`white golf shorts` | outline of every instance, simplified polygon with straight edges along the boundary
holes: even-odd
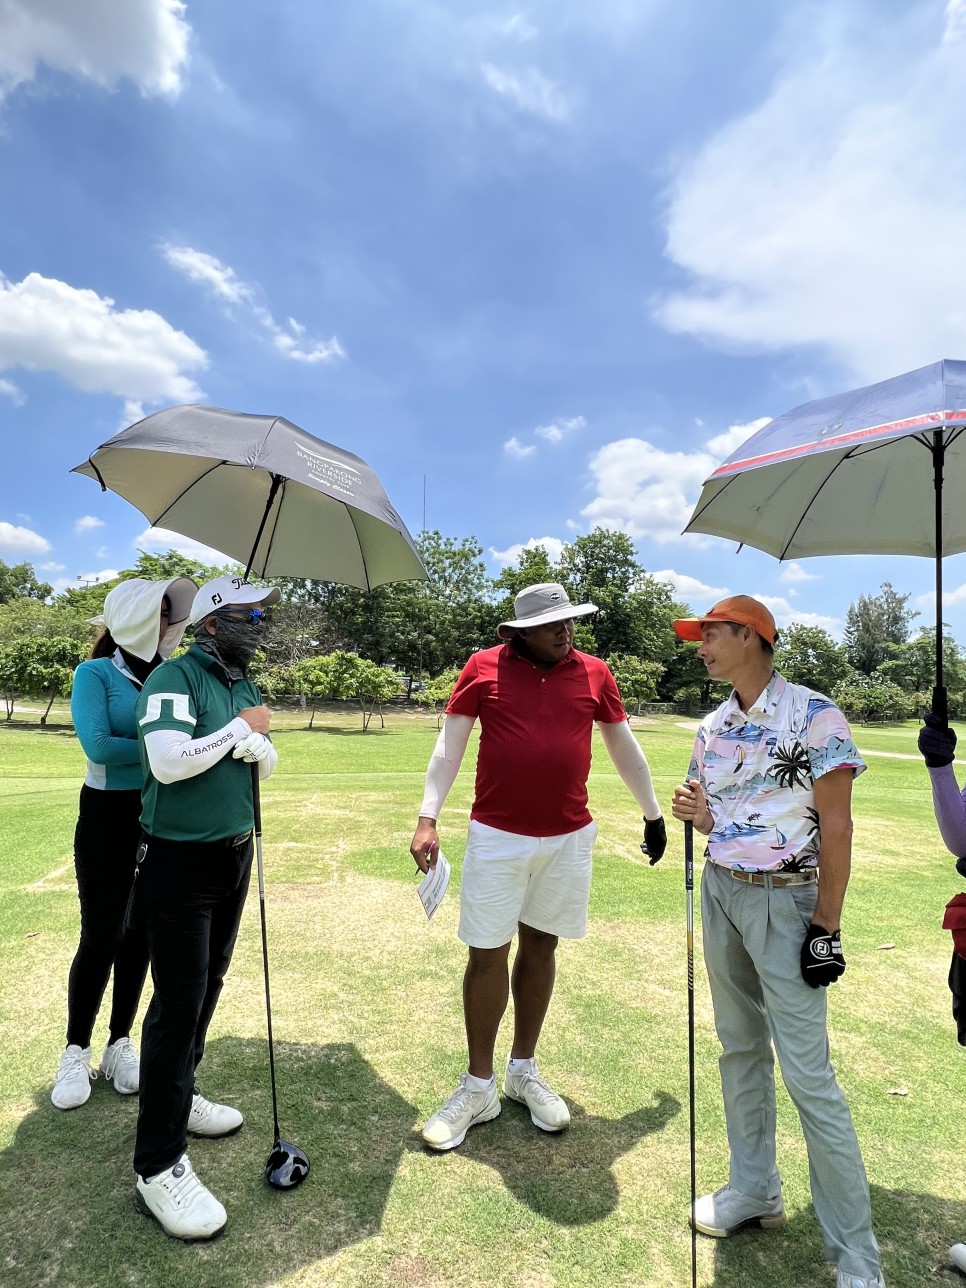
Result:
[[[463,866],[460,899],[459,939],[473,948],[497,948],[511,941],[520,921],[541,932],[567,938],[585,937],[592,870],[592,848],[598,831],[595,821],[566,835],[540,838],[511,833],[471,820]]]

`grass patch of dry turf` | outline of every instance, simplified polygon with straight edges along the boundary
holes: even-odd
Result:
[[[70,848],[84,758],[63,714],[54,710],[50,728],[0,728],[0,1283],[9,1288],[321,1285],[450,1286],[686,1285],[689,1281],[686,979],[682,835],[674,823],[667,857],[653,870],[641,861],[638,814],[597,741],[590,804],[600,826],[588,938],[560,947],[558,985],[539,1054],[544,1071],[571,1106],[573,1126],[559,1138],[540,1134],[514,1102],[449,1155],[424,1151],[417,1128],[454,1087],[465,1060],[459,993],[464,951],[455,938],[458,880],[473,777],[473,748],[443,816],[442,841],[454,867],[454,887],[432,924],[423,916],[408,846],[437,724],[432,717],[399,713],[363,735],[355,712],[328,712],[310,732],[301,714],[276,719],[279,770],[263,794],[268,915],[281,1127],[312,1158],[313,1174],[298,1192],[276,1194],[261,1178],[272,1135],[257,902],[253,891],[201,1074],[204,1094],[242,1107],[247,1122],[238,1137],[189,1145],[194,1168],[228,1208],[229,1229],[211,1246],[175,1244],[131,1208],[131,1156],[137,1105],[98,1079],[87,1106],[64,1114],[48,1097],[64,1038],[66,979],[79,928]],[[965,1056],[956,1043],[945,979],[952,944],[940,925],[944,904],[963,884],[938,838],[912,725],[857,736],[874,755],[855,789],[855,864],[843,935],[849,971],[828,999],[834,1062],[851,1104],[871,1181],[875,1219],[889,1288],[957,1284],[945,1248],[966,1237],[966,1152],[961,1143]],[[789,1220],[785,1230],[716,1242],[699,1239],[698,1281],[719,1288],[807,1288],[834,1283],[810,1202],[804,1149],[794,1108],[780,1091],[779,1146]],[[710,1004],[699,951],[696,965],[698,1190],[724,1183],[727,1157]],[[687,765],[693,733],[671,718],[634,721],[665,802]],[[103,1017],[93,1037],[97,1057],[105,1039]]]

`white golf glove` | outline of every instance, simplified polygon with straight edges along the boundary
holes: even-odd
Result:
[[[249,763],[260,762],[269,756],[272,745],[269,739],[264,735],[258,732],[252,732],[236,745],[232,753],[234,759],[242,759]]]

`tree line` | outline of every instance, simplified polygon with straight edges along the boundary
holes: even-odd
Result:
[[[695,646],[677,639],[672,621],[693,611],[675,598],[673,585],[652,576],[638,561],[631,539],[622,532],[599,528],[566,544],[555,561],[541,545],[524,551],[494,579],[487,574],[482,547],[474,537],[453,538],[428,530],[416,538],[429,580],[397,583],[366,592],[329,582],[276,578],[283,598],[272,610],[264,651],[257,656],[254,676],[271,699],[295,697],[312,706],[329,699],[358,702],[365,729],[376,711],[397,694],[442,709],[459,669],[472,651],[495,643],[498,622],[513,618],[515,593],[527,585],[547,581],[562,582],[574,603],[594,602],[601,611],[575,621],[575,646],[607,659],[629,711],[651,702],[672,703],[692,711],[720,700],[726,689],[709,681]],[[832,695],[852,719],[906,718],[928,704],[935,657],[935,631],[913,632],[909,601],[886,581],[876,595],[862,595],[849,607],[842,644],[821,628],[799,623],[782,632],[775,663],[789,679]],[[164,554],[141,553],[136,563],[111,582],[69,588],[55,595],[29,564],[0,565],[0,687],[9,721],[20,698],[46,701],[43,724],[55,698],[68,696],[74,667],[88,654],[106,594],[120,580],[134,575],[158,580],[186,575],[200,582],[225,573],[239,574],[239,567],[205,565],[170,550]],[[966,711],[966,657],[950,635],[942,640],[952,715]]]

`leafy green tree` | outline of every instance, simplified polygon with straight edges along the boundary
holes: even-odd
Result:
[[[311,700],[310,730],[314,725],[314,719],[319,703],[333,695],[333,658],[336,654],[328,654],[306,658],[287,670],[290,677],[291,691],[298,693]]]
[[[618,687],[624,705],[628,710],[634,704],[639,715],[641,704],[655,700],[657,689],[657,683],[665,668],[658,662],[646,661],[633,655],[625,654],[613,654],[608,661]]]
[[[794,622],[789,628],[781,633],[775,653],[775,666],[790,682],[808,687],[824,694],[831,694],[836,685],[849,676],[853,669],[842,646],[836,644],[828,632],[819,627]]]
[[[381,667],[370,661],[362,659],[357,675],[355,687],[355,696],[361,705],[363,720],[363,730],[367,731],[375,708],[379,711],[381,727],[385,728],[383,706],[399,692],[399,675],[389,668]]]
[[[845,651],[850,664],[858,671],[870,675],[890,657],[890,646],[904,644],[908,638],[911,621],[920,614],[907,606],[912,593],[898,594],[890,582],[883,582],[878,596],[862,595],[850,605],[847,611],[844,635]]]
[[[56,636],[34,636],[20,639],[4,647],[3,673],[10,686],[18,691],[20,695],[48,701],[40,720],[41,727],[45,725],[53,702],[58,696],[65,697],[69,695],[74,670],[87,651],[68,637]]]
[[[200,584],[223,575],[241,576],[244,571],[243,565],[230,560],[222,564],[207,564],[195,558],[186,556],[174,549],[161,553],[138,552],[138,559],[132,568],[125,570],[120,574],[120,578],[140,577],[152,580],[167,580],[179,577],[189,577]],[[252,578],[256,585],[259,579]]]
[[[0,606],[13,599],[24,597],[42,601],[50,597],[53,592],[52,585],[37,580],[32,563],[25,562],[15,565],[9,565],[0,559]]]
[[[447,669],[427,682],[422,690],[414,695],[417,701],[433,710],[437,716],[437,725],[441,727],[443,712],[448,702],[460,673],[460,668],[453,667]]]
[[[934,627],[922,629],[913,639],[891,647],[888,659],[879,665],[876,673],[897,684],[907,692],[927,692],[934,686],[936,678],[936,632]],[[966,658],[950,633],[944,632],[942,646],[944,682],[949,691],[960,691],[966,688]]]
[[[19,639],[58,636],[71,638],[86,653],[100,628],[94,626],[83,616],[63,603],[59,596],[50,604],[31,597],[17,597],[0,605],[0,640],[8,643]]]
[[[878,675],[869,675],[859,672],[854,673],[838,683],[831,696],[850,720],[863,720],[867,721],[888,719],[904,720],[913,714],[914,698],[894,683]]]

